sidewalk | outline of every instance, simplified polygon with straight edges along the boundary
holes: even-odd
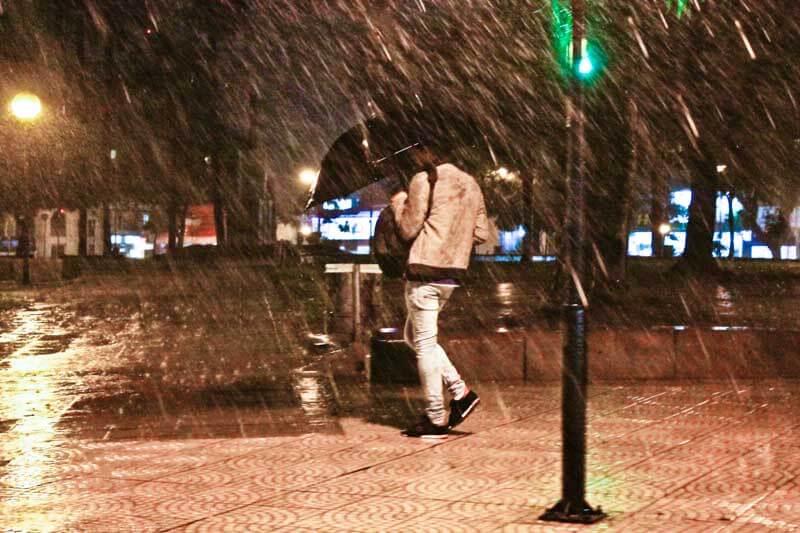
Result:
[[[537,516],[560,497],[560,386],[552,384],[480,385],[483,401],[478,411],[442,444],[400,437],[398,428],[384,423],[393,418],[380,408],[406,402],[411,391],[396,386],[371,396],[372,415],[361,414],[357,406],[349,410],[342,391],[341,415],[265,437],[204,439],[110,440],[60,437],[55,428],[32,425],[20,438],[29,451],[0,466],[0,531],[591,531],[800,531],[800,381],[772,381],[729,383],[668,382],[595,385],[590,388],[589,416],[588,501],[611,515],[605,521],[591,527],[539,522]],[[219,411],[214,420],[222,427],[244,423],[237,412]]]

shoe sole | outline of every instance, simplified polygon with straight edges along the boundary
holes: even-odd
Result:
[[[410,435],[403,433],[402,432],[402,436],[409,438],[417,438],[433,440],[443,440],[448,438],[448,435]]]
[[[461,414],[459,422],[450,427],[454,427],[463,423],[466,419],[477,406],[480,402],[480,397],[479,397]]]

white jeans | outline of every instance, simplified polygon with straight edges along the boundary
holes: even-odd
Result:
[[[407,281],[405,288],[405,300],[408,313],[404,331],[405,340],[417,353],[417,363],[420,379],[427,403],[425,411],[430,420],[435,424],[442,425],[446,423],[443,386],[447,387],[450,393],[458,399],[466,392],[466,385],[442,348],[438,343],[438,316],[456,287],[454,286],[411,281]]]

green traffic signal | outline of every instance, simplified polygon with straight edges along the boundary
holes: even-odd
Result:
[[[566,79],[576,78],[584,82],[590,82],[598,77],[606,65],[606,56],[597,40],[597,27],[590,22],[588,28],[588,38],[581,43],[581,57],[573,60],[572,45],[573,23],[571,4],[568,0],[551,0],[551,22],[552,44],[562,77]]]
[[[586,77],[592,74],[594,70],[594,66],[590,58],[584,55],[579,62],[578,67],[578,75],[581,77]]]
[[[572,14],[569,4],[564,0],[551,0],[552,17],[551,18],[551,30],[552,44],[562,77],[569,77],[571,66],[572,27],[573,23],[572,18]]]
[[[582,48],[581,57],[575,61],[573,68],[574,73],[577,78],[585,82],[590,82],[596,79],[603,71],[607,61],[602,49],[598,44],[593,41],[588,41],[584,40],[581,47]]]
[[[677,16],[680,18],[685,12],[687,8],[688,0],[666,0],[666,4],[668,9],[672,9],[674,6]]]

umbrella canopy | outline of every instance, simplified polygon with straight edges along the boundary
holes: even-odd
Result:
[[[420,142],[410,128],[404,128],[394,123],[390,124],[386,119],[376,117],[356,125],[338,137],[328,150],[322,161],[318,177],[310,192],[306,208],[337,198],[348,195],[388,176],[401,176],[405,173],[411,173],[416,169],[409,152],[415,147],[419,146]]]
[[[310,193],[306,208],[350,194],[376,181],[389,177],[405,180],[421,169],[411,156],[414,148],[424,144],[433,147],[438,152],[450,152],[459,147],[476,144],[483,136],[477,126],[462,109],[457,110],[447,109],[428,102],[424,107],[418,96],[414,95],[399,105],[389,105],[390,109],[382,108],[369,119],[351,128],[335,140],[322,160],[320,173]]]

